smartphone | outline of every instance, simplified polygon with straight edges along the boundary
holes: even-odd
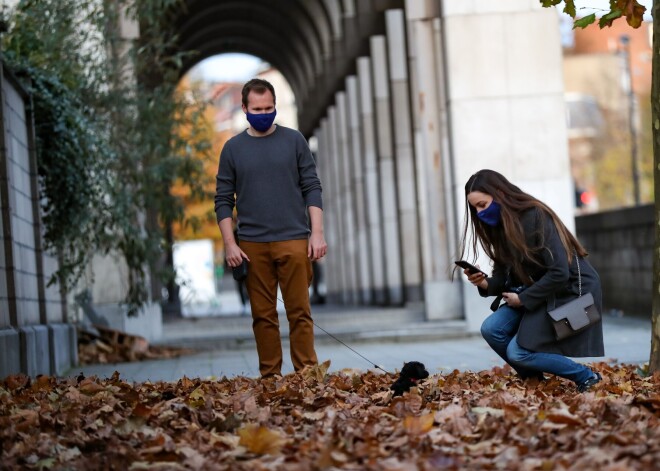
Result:
[[[479,273],[479,272],[484,274],[484,276],[488,276],[487,273],[473,265],[465,261],[461,260],[459,261],[455,261],[455,264],[464,269],[467,269],[470,273],[471,274]]]

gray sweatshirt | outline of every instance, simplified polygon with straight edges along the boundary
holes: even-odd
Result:
[[[234,204],[237,209],[239,239],[254,242],[269,242],[302,239],[309,237],[310,230],[307,213],[307,206],[322,207],[322,195],[321,184],[316,172],[316,165],[306,140],[298,131],[278,125],[272,134],[262,137],[252,137],[245,131],[227,141],[222,150],[216,182],[215,209],[218,222],[232,215]]]

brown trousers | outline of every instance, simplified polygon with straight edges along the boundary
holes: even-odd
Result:
[[[273,242],[258,242],[240,241],[240,247],[247,255],[250,260],[246,285],[251,305],[254,332],[259,360],[259,368],[262,376],[281,374],[282,360],[282,351],[277,310],[277,287],[279,282],[289,324],[290,350],[291,360],[296,371],[318,362],[314,347],[314,334],[308,290],[312,279],[312,266],[307,254],[308,241],[305,239]]]

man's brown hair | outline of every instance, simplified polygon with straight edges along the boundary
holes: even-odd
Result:
[[[274,102],[275,104],[276,98],[275,93],[273,85],[269,82],[263,79],[254,78],[250,80],[243,86],[242,93],[242,104],[248,107],[248,94],[252,91],[260,95],[268,91],[270,91],[273,97]]]

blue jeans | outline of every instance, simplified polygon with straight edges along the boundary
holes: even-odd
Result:
[[[490,315],[483,323],[481,327],[482,335],[491,348],[524,379],[531,377],[541,377],[543,372],[551,373],[573,381],[578,385],[591,377],[595,374],[587,367],[559,354],[535,352],[525,349],[517,343],[517,332],[524,311],[504,305]]]

